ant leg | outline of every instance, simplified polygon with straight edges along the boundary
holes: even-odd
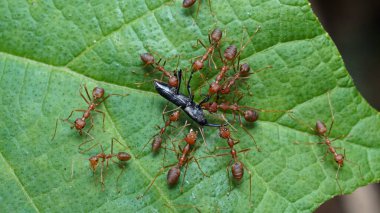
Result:
[[[205,138],[203,128],[199,127],[197,128],[199,129],[203,140],[206,148],[209,153],[210,153],[210,150],[208,149],[208,145]]]
[[[199,39],[197,39],[197,44],[196,45],[197,47],[199,43],[200,44],[207,50],[206,44],[205,46],[204,43]],[[211,43],[210,39],[210,35],[209,38],[210,43]]]
[[[109,97],[114,96],[120,96],[124,97],[130,95],[128,94],[108,94],[107,96],[102,99],[97,103],[96,102],[96,106],[97,106],[109,98]]]
[[[339,175],[339,171],[341,167],[342,166],[338,166],[338,167],[335,178],[338,186],[341,192],[341,195],[343,195],[343,191],[339,182],[338,177],[339,179],[338,173]]]
[[[74,112],[84,112],[87,110],[81,109],[74,109],[76,110],[72,110],[69,116],[65,119],[60,119],[63,121],[68,121],[68,119],[70,119]]]
[[[232,180],[229,173],[229,169],[231,165],[232,161],[231,159],[226,168],[228,178],[229,188],[230,188],[229,192],[233,191],[232,190]]]
[[[102,114],[102,119],[103,131],[105,131],[105,113],[104,112],[100,110],[94,109],[94,111]]]
[[[191,74],[188,80],[187,85],[187,91],[191,100],[193,101],[194,98],[192,92],[191,93],[191,88],[190,83],[193,76],[193,73],[195,72],[191,72]]]
[[[91,99],[87,90],[87,88],[85,85],[86,92],[88,99],[87,101],[87,98],[83,95],[82,90],[82,85],[79,90],[79,93],[80,95],[89,106],[90,104]]]
[[[177,164],[175,163],[176,164],[169,165],[164,167],[160,169],[158,173],[156,174],[154,178],[151,182],[146,190],[145,190],[143,194],[137,197],[137,199],[141,199],[149,190],[152,186],[155,181],[160,174],[162,174],[162,173],[166,168],[171,167]]]
[[[55,137],[58,123],[58,119],[56,119],[56,123],[55,128],[53,135],[53,136],[50,141],[53,141]]]
[[[196,157],[192,156],[194,157],[192,157],[196,163],[198,168],[201,172],[203,175],[203,176],[207,177],[211,177],[209,175],[205,174],[201,168],[199,163]]]
[[[87,143],[94,140],[94,137],[88,133],[86,131],[85,134],[90,137],[90,139],[88,140],[83,141],[78,147],[80,150],[81,146],[82,146]]]
[[[90,132],[94,125],[94,123],[93,116],[90,116],[91,125],[90,126],[88,130],[87,131],[88,134]]]
[[[249,200],[251,204],[251,197],[252,191],[251,193],[252,189],[252,174],[250,170],[243,164],[242,163],[243,166],[248,172],[250,176],[250,191]]]
[[[257,145],[256,141],[251,133],[243,126],[240,127],[249,135],[249,136],[253,141],[255,146],[256,146],[257,151],[260,152],[261,150],[259,146]]]
[[[332,119],[329,130],[327,135],[329,136],[331,132],[334,122],[334,117],[333,110],[330,97],[330,93],[329,92],[327,93],[329,106],[331,115],[331,119]]]
[[[101,177],[102,191],[106,190],[105,189],[105,186],[103,173],[104,161],[102,161],[101,170]]]
[[[100,144],[98,143],[95,144],[89,148],[85,150],[79,152],[82,154],[83,154],[91,150],[98,145]]]
[[[178,73],[178,79],[179,83],[178,81],[178,86],[176,90],[176,94],[179,94],[181,84],[182,78],[182,70],[179,70]]]
[[[210,96],[208,95],[197,105],[201,105],[200,106],[204,103],[208,102],[210,98]]]
[[[84,84],[85,91],[87,95],[89,101],[91,101],[91,96],[90,96],[88,91],[87,86],[88,85]]]
[[[329,151],[327,148],[326,151],[323,157],[319,160],[323,161],[321,162],[325,161],[326,156],[328,155]]]
[[[183,176],[182,183],[180,188],[180,192],[183,193],[183,187],[185,179],[186,176],[189,163],[188,161],[186,164],[185,171]]]

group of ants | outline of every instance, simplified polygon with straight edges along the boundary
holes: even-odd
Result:
[[[215,29],[208,35],[209,45],[205,45],[201,40],[197,39],[197,45],[201,44],[205,49],[204,54],[195,58],[191,62],[191,72],[186,87],[188,94],[187,96],[180,92],[182,76],[182,70],[168,71],[165,67],[165,62],[161,65],[161,59],[157,61],[151,53],[142,53],[140,58],[145,68],[162,74],[161,79],[153,80],[156,91],[168,101],[177,106],[175,109],[166,111],[166,106],[162,113],[164,124],[156,134],[144,145],[143,149],[151,142],[151,151],[157,153],[161,149],[170,150],[177,154],[177,163],[170,165],[164,165],[153,179],[145,191],[137,198],[142,198],[149,190],[154,183],[157,177],[170,167],[167,173],[167,184],[172,187],[178,183],[181,173],[181,168],[186,166],[182,181],[181,192],[189,163],[194,161],[203,175],[207,176],[202,170],[198,159],[231,155],[231,159],[227,167],[228,178],[230,179],[229,170],[231,171],[233,179],[237,182],[241,182],[245,169],[249,174],[249,179],[250,188],[249,198],[251,201],[252,181],[251,171],[238,159],[238,153],[247,152],[249,148],[238,151],[233,147],[240,142],[233,138],[230,129],[237,120],[255,144],[258,151],[260,151],[252,135],[244,126],[243,122],[254,123],[259,119],[259,111],[279,111],[281,110],[264,110],[238,104],[239,100],[232,103],[223,98],[229,95],[239,96],[239,85],[243,83],[253,74],[261,70],[253,72],[247,63],[240,64],[240,54],[260,28],[238,49],[235,45],[227,46],[222,55],[221,44],[223,32],[219,29]],[[102,145],[96,144],[85,150],[80,149],[83,145],[95,139],[89,133],[95,124],[91,112],[96,112],[102,114],[104,130],[105,113],[97,108],[111,96],[125,96],[129,94],[109,94],[105,96],[105,89],[95,86],[90,97],[86,84],[80,88],[80,95],[88,105],[88,109],[74,109],[68,117],[62,120],[70,124],[71,128],[75,128],[80,135],[84,134],[89,138],[79,145],[80,152],[83,154],[100,145],[101,152],[88,158],[90,167],[95,176],[97,168],[100,167],[100,181],[103,191],[105,186],[104,175],[110,160],[122,169],[117,179],[119,179],[125,168],[125,163],[131,159],[131,155],[126,152],[113,153],[113,146],[115,142],[125,146],[114,137],[111,142],[111,150],[109,154],[105,153]],[[217,149],[229,149],[231,153],[222,153],[195,158],[194,153],[199,132],[191,129],[182,140],[170,140],[172,146],[162,144],[169,139],[167,128],[174,128],[173,123],[180,120],[181,111],[185,112],[190,119],[197,125],[205,145],[207,147],[203,127],[218,128],[220,138],[226,140],[228,146]],[[341,138],[330,139],[329,136],[334,123],[334,118],[329,93],[328,98],[332,120],[329,130],[321,120],[316,122],[315,129],[308,126],[323,141],[316,144],[324,144],[328,147],[325,156],[330,152],[338,167],[335,178],[339,189],[343,192],[338,180],[338,174],[345,161],[345,154],[340,154],[332,144],[333,141]],[[190,85],[194,73],[199,73],[203,80],[208,83],[209,87],[206,93],[200,102],[196,104]],[[207,122],[204,111],[213,114],[219,112],[218,116],[223,122],[216,124]],[[211,82],[201,72],[206,61],[211,72],[217,71],[216,76]],[[281,111],[288,113],[289,117],[302,124],[307,125],[294,116],[291,111]],[[83,112],[82,116],[73,121],[69,120],[75,112]],[[179,152],[173,141],[187,142],[183,148],[178,144]],[[183,131],[190,125],[187,120],[179,132]],[[217,56],[223,66],[217,67],[215,60]],[[229,122],[225,115],[228,111],[233,117]],[[84,130],[89,119],[91,126]],[[56,134],[57,126],[56,126],[52,140]]]

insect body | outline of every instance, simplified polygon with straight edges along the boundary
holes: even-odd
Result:
[[[169,101],[182,109],[189,117],[200,125],[203,126],[207,126],[218,127],[222,126],[220,124],[216,124],[208,123],[207,119],[206,119],[202,109],[201,105],[203,101],[199,104],[195,103],[193,100],[193,98],[189,84],[191,79],[191,76],[190,76],[187,89],[188,89],[189,96],[186,96],[180,93],[179,94],[180,83],[178,87],[171,87],[167,84],[156,80],[154,81],[154,85],[157,92],[163,97]],[[181,69],[178,73],[180,77],[181,77]],[[179,77],[179,82],[181,82],[181,78],[180,79]]]

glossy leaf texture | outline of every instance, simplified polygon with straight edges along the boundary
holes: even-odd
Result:
[[[281,0],[277,1],[255,0],[219,0],[203,1],[197,17],[197,4],[189,9],[181,8],[182,1],[156,0],[91,0],[87,1],[69,0],[0,0],[0,169],[0,208],[5,212],[114,211],[143,212],[168,211],[277,212],[312,211],[325,201],[341,193],[335,179],[337,166],[330,154],[325,157],[326,145],[310,145],[321,140],[306,126],[313,126],[318,118],[330,125],[331,119],[328,97],[330,93],[335,121],[330,138],[348,135],[333,142],[341,154],[345,152],[347,161],[339,173],[339,182],[345,194],[361,186],[380,180],[380,116],[358,93],[332,40],[321,26],[306,0]],[[247,169],[241,182],[229,184],[226,168],[232,157],[226,156],[198,160],[202,169],[210,177],[204,177],[193,161],[189,165],[181,194],[181,183],[171,189],[166,183],[166,168],[142,200],[135,198],[142,194],[162,166],[164,150],[155,155],[141,148],[158,132],[156,125],[163,125],[161,113],[167,102],[154,91],[151,79],[160,78],[159,73],[146,76],[150,69],[142,65],[138,54],[152,51],[157,58],[166,58],[169,70],[179,67],[189,72],[191,59],[204,53],[205,49],[196,43],[198,38],[208,45],[207,36],[216,26],[224,30],[222,49],[231,44],[241,45],[260,25],[261,29],[241,54],[241,62],[249,63],[254,71],[267,66],[273,67],[250,76],[240,88],[245,95],[242,104],[262,109],[291,110],[300,123],[290,118],[288,113],[261,112],[259,122],[245,126],[255,138],[261,150],[257,151],[252,140],[237,124],[233,137],[239,140],[236,150],[251,148],[246,153],[239,153],[239,158],[252,173],[252,200],[249,202],[249,174]],[[87,84],[90,90],[97,85],[105,88],[107,93],[130,94],[126,97],[112,97],[99,107],[105,114],[105,132],[102,128],[102,114],[94,113],[94,128],[90,134],[96,139],[85,147],[100,143],[109,154],[111,138],[115,137],[128,147],[115,144],[114,151],[127,151],[133,156],[124,170],[110,161],[108,167],[104,166],[105,191],[101,191],[100,168],[93,174],[89,167],[88,158],[101,151],[99,145],[81,155],[78,148],[85,138],[78,135],[67,123],[59,121],[55,139],[51,141],[57,119],[67,117],[73,109],[84,109],[88,106],[79,95],[80,84]],[[201,141],[194,155],[199,158],[210,154],[207,150],[226,145],[214,128],[205,128],[207,147]],[[202,79],[197,73],[193,84],[197,101],[203,98],[198,94]],[[176,162],[176,154],[167,149],[165,166]],[[206,68],[201,72],[210,77],[216,76]],[[225,153],[229,150],[217,150],[214,154]],[[180,123],[184,123],[187,118],[183,113]],[[71,120],[82,115],[76,112]],[[178,66],[176,56],[180,56]],[[118,181],[120,171],[124,171]]]

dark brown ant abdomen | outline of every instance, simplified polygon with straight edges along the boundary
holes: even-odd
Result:
[[[178,166],[174,166],[176,167],[172,167],[168,172],[167,177],[167,184],[170,186],[172,186],[178,183],[178,182],[180,175],[181,172]]]
[[[156,136],[153,140],[152,147],[152,151],[154,152],[158,152],[158,151],[161,147],[162,142],[162,138],[160,136]]]
[[[95,87],[93,90],[92,94],[94,99],[98,99],[103,97],[105,92],[105,91],[104,89],[99,87]]]
[[[259,116],[260,115],[256,112],[258,111],[250,110],[246,110],[244,113],[244,117],[247,122],[254,122],[258,120]]]
[[[222,37],[222,31],[220,29],[216,28],[217,29],[214,29],[210,36],[212,40],[216,43],[220,41]]]
[[[244,169],[243,164],[239,161],[238,161],[234,163],[231,168],[232,174],[235,179],[235,180],[240,181],[242,178],[244,174]]]
[[[155,60],[154,62],[154,57],[149,53],[144,53],[140,55],[140,58],[144,63],[146,65],[154,64]]]
[[[234,45],[230,45],[232,46],[228,46],[224,52],[224,56],[226,60],[227,59],[229,61],[233,60],[234,59],[235,59],[237,52],[237,47]]]
[[[130,154],[129,154],[125,152],[119,152],[117,155],[118,160],[123,161],[127,161],[131,159],[131,158]]]
[[[316,123],[316,130],[319,135],[324,135],[327,131],[326,125],[321,121],[318,120]]]
[[[195,4],[196,0],[184,0],[183,2],[183,6],[184,8],[188,8]]]

